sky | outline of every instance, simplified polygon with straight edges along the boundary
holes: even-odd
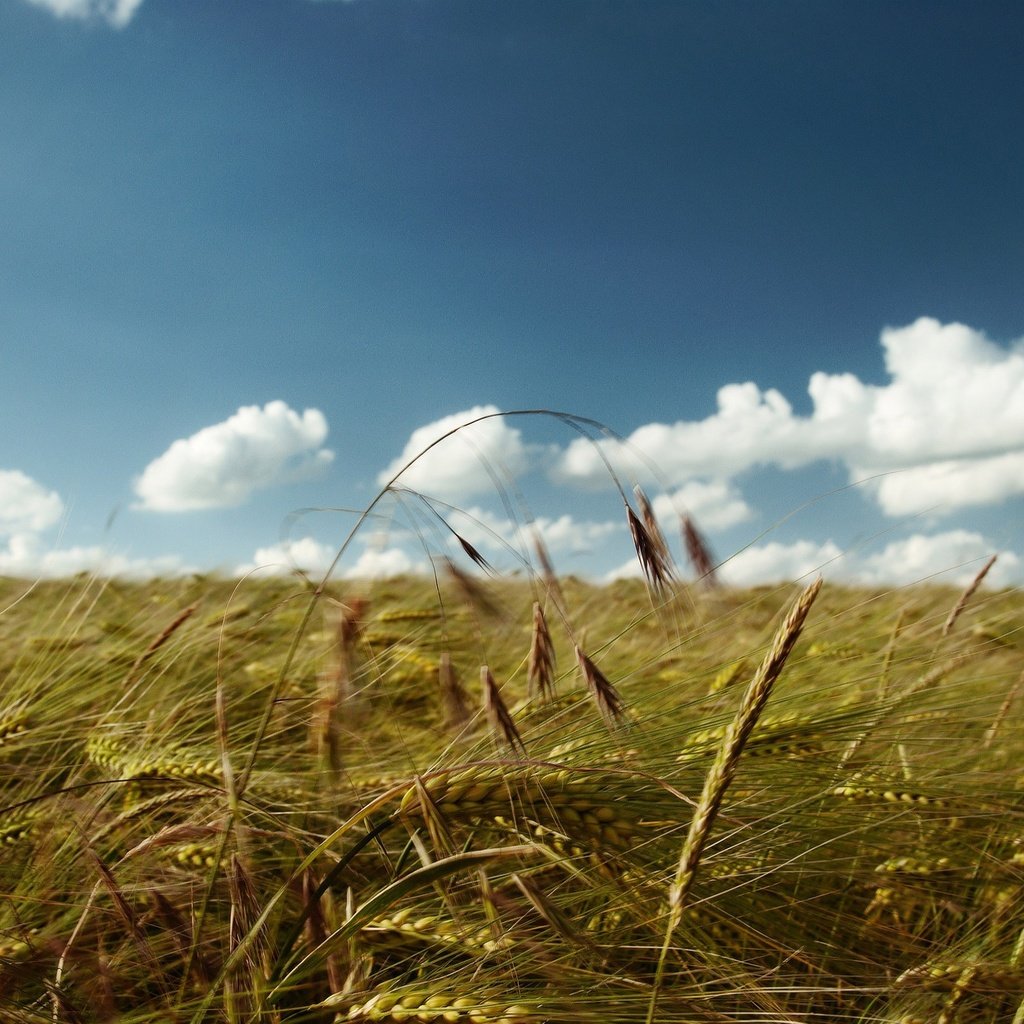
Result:
[[[683,568],[678,517],[692,516],[728,583],[774,583],[816,572],[836,581],[878,585],[969,580],[994,553],[993,585],[1024,584],[1024,68],[1024,10],[1018,2],[748,0],[0,0],[0,575],[324,572],[342,547],[339,577],[427,571],[443,556],[465,565],[461,536],[503,572],[525,569],[538,530],[557,570],[599,580],[637,573],[623,503],[643,487]]]

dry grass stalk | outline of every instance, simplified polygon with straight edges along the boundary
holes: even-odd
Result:
[[[199,948],[195,948],[194,955],[189,959],[189,952],[194,946],[194,939],[191,928],[182,912],[178,910],[160,890],[151,890],[149,894],[153,904],[155,917],[161,922],[165,934],[170,937],[182,962],[188,962],[192,978],[198,988],[208,987],[215,973],[211,965]]]
[[[771,647],[748,687],[735,717],[727,729],[713,764],[706,777],[703,789],[694,812],[669,894],[669,913],[664,943],[658,965],[647,1021],[653,1024],[658,996],[672,937],[681,922],[686,901],[694,882],[702,854],[727,790],[735,777],[744,747],[766,705],[774,686],[799,636],[808,613],[822,586],[820,577],[803,591],[774,637]]]
[[[948,636],[957,620],[971,598],[997,560],[998,555],[993,555],[978,572],[974,578],[964,591],[951,611],[942,629],[942,636]]]
[[[192,616],[198,607],[198,601],[184,609],[148,646],[138,657],[132,666],[126,679],[131,680],[142,665],[147,660],[168,641],[173,634]]]
[[[320,881],[310,868],[302,874],[301,885],[302,898],[307,912],[305,924],[306,937],[310,949],[315,950],[325,942],[332,930],[326,915],[324,903],[331,898],[330,890],[325,891],[321,897],[317,895]],[[336,992],[342,989],[345,979],[336,951],[332,950],[326,954],[327,981],[331,992]]]
[[[341,729],[338,719],[339,709],[347,703],[351,695],[358,641],[362,634],[367,605],[364,599],[355,597],[345,606],[337,626],[337,640],[333,670],[324,674],[321,679],[321,695],[314,710],[310,726],[313,749],[326,769],[335,774],[342,769]]]
[[[88,857],[93,863],[100,877],[100,881],[110,896],[118,914],[131,938],[142,959],[153,973],[154,980],[164,992],[165,996],[169,994],[164,983],[164,975],[148,941],[140,919],[109,868],[90,846],[87,850]]]
[[[984,749],[989,749],[993,742],[1009,712],[1013,703],[1016,699],[1024,686],[1024,671],[1021,674],[1010,688],[990,726],[986,732],[982,745]]]
[[[625,706],[620,695],[614,686],[603,674],[589,657],[576,645],[575,655],[587,688],[606,721],[612,724],[618,723],[625,715]]]
[[[439,658],[438,669],[438,676],[444,721],[447,728],[456,731],[463,729],[471,719],[468,696],[453,666],[449,652],[442,652]]]
[[[480,671],[484,697],[484,706],[491,729],[497,742],[507,744],[514,754],[519,753],[525,755],[526,751],[525,745],[505,704],[492,674],[487,666],[482,666]]]
[[[647,527],[627,503],[625,507],[630,534],[644,575],[651,587],[656,591],[661,591],[672,583],[674,575],[671,563],[667,557],[667,550],[662,540],[661,544],[652,536]]]
[[[268,975],[263,936],[249,937],[261,913],[259,898],[251,877],[237,854],[232,854],[231,867],[228,876],[231,905],[229,921],[229,940],[231,953],[244,945],[245,951],[243,958],[225,980],[225,994],[228,1000],[230,1018],[232,1006],[237,1019],[258,1018],[254,998]]]
[[[556,654],[544,612],[539,602],[534,602],[533,607],[533,626],[531,646],[528,661],[528,692],[531,697],[539,697],[542,701],[555,697],[555,676]]]
[[[689,515],[682,515],[681,520],[681,526],[685,549],[696,578],[702,581],[707,587],[717,587],[719,582],[717,578],[714,558],[706,541]]]

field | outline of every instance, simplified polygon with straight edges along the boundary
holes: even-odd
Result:
[[[1019,592],[977,590],[950,621],[960,592],[931,586],[873,591],[795,586],[744,591],[628,581],[600,588],[574,580],[491,579],[462,573],[320,587],[305,579],[224,580],[0,582],[0,1020],[15,1022],[385,1021],[504,1022],[1007,1022],[1024,1020],[1023,606]]]

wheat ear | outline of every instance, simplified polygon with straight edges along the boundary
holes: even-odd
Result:
[[[702,793],[695,809],[669,894],[669,913],[664,942],[657,968],[646,1024],[654,1023],[657,1002],[672,937],[682,918],[687,897],[692,887],[703,851],[727,790],[734,778],[745,745],[800,634],[807,615],[822,585],[820,577],[803,591],[776,634],[768,653],[745,692],[740,708],[726,732],[714,762],[706,777]]]

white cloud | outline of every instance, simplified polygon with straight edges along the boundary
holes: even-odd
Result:
[[[991,554],[998,554],[998,561],[986,577],[986,584],[997,587],[1020,583],[1021,560],[1015,552],[1003,550],[997,553],[981,534],[960,529],[933,535],[916,535],[890,543],[880,552],[866,557],[856,571],[856,582],[881,585],[913,583],[939,577],[938,582],[964,585],[971,581]]]
[[[264,571],[275,574],[286,574],[296,569],[314,573],[324,573],[332,562],[337,552],[337,548],[325,545],[308,536],[292,540],[287,540],[275,545],[258,548],[254,554],[252,561],[238,566],[235,571],[235,575],[243,575],[256,570]]]
[[[753,511],[736,488],[729,482],[722,480],[692,480],[670,495],[657,495],[652,502],[655,513],[666,532],[678,529],[680,515],[685,514],[692,516],[701,529],[722,530],[746,521],[753,517]]]
[[[333,452],[321,447],[328,434],[327,420],[318,409],[307,409],[300,415],[281,401],[273,401],[263,406],[244,406],[225,421],[202,429],[188,438],[176,440],[167,451],[151,462],[135,482],[135,492],[141,500],[135,507],[164,512],[173,512],[233,506],[241,503],[256,490],[307,478],[321,472],[334,458]]]
[[[352,566],[344,568],[342,575],[350,579],[366,579],[383,578],[412,573],[422,574],[426,567],[421,563],[415,562],[401,548],[367,548]]]
[[[0,536],[8,536],[23,533],[33,533],[47,529],[59,522],[64,510],[63,502],[55,491],[50,491],[19,470],[0,470]]]
[[[1024,458],[1024,347],[1002,348],[971,327],[922,317],[908,327],[885,329],[880,337],[890,382],[880,386],[865,384],[852,374],[813,373],[807,386],[813,405],[811,416],[799,417],[778,390],[762,391],[755,383],[729,384],[718,391],[716,413],[702,420],[647,424],[634,431],[625,444],[605,439],[595,443],[579,439],[570,444],[553,470],[556,478],[587,487],[608,482],[602,452],[617,469],[644,474],[644,463],[633,452],[643,453],[675,486],[684,485],[696,478],[728,479],[752,467],[769,465],[791,470],[822,459],[844,462],[853,481],[898,470],[867,485],[887,514],[901,515],[938,506],[945,511],[971,504],[991,504],[1024,492],[1019,466]]]
[[[317,575],[325,573],[332,563],[337,553],[337,547],[324,544],[307,536],[257,549],[251,561],[238,566],[234,574],[240,576],[256,571],[277,575],[285,575],[297,569]],[[340,575],[346,578],[373,579],[424,571],[424,565],[414,562],[402,548],[384,546],[377,537],[370,536],[368,545],[353,564],[349,565],[343,560],[340,564]]]
[[[52,547],[44,541],[43,534],[60,522],[64,514],[64,504],[57,492],[50,490],[19,470],[0,470],[0,538],[6,538],[6,545],[0,548],[0,575],[29,579],[61,577],[87,572],[102,576],[123,576],[145,578],[161,575],[177,575],[191,570],[176,556],[149,558],[131,558],[101,546]]]
[[[830,540],[820,544],[805,539],[790,543],[771,542],[746,548],[730,559],[720,568],[719,573],[723,581],[732,585],[741,586],[797,580],[809,574],[820,571],[832,579],[844,574],[843,568],[827,565],[842,556],[840,548]]]
[[[100,19],[105,21],[114,28],[123,28],[128,24],[142,4],[143,0],[27,0],[31,4],[46,9],[57,17],[83,20]]]
[[[150,558],[132,558],[98,545],[48,548],[37,534],[25,533],[11,536],[5,550],[0,548],[0,574],[20,578],[59,578],[85,572],[100,576],[116,576],[144,579],[160,576],[174,576],[196,571],[177,556],[161,556]]]
[[[459,430],[429,450],[401,475],[398,484],[431,496],[457,502],[477,494],[493,492],[494,484],[489,468],[500,477],[505,472],[516,474],[524,470],[528,462],[528,453],[519,430],[511,427],[499,416],[497,406],[487,405],[452,414],[414,430],[399,457],[378,475],[378,483],[383,486],[409,462],[445,435],[479,417],[492,417]]]
[[[908,515],[934,508],[943,511],[964,507],[996,504],[1009,497],[1024,494],[1024,451],[983,458],[942,461],[908,469],[872,481],[871,485],[883,510],[893,516]]]
[[[526,552],[532,558],[534,530],[538,531],[547,549],[552,553],[586,554],[600,548],[611,537],[625,531],[625,517],[620,521],[580,521],[567,513],[555,518],[540,516],[531,523],[519,523],[476,506],[463,510],[455,510],[446,517],[452,528],[473,545],[495,551],[506,549],[510,545],[518,552]]]

